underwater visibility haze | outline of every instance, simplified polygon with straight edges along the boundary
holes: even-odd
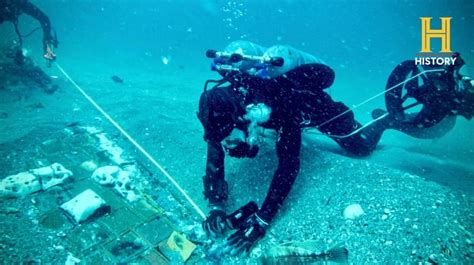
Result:
[[[125,263],[164,264],[320,264],[327,262],[355,264],[401,263],[468,264],[474,263],[474,121],[474,91],[472,79],[474,60],[474,2],[467,0],[394,1],[352,0],[241,0],[0,0],[0,252],[0,263],[105,264]],[[40,22],[24,9],[11,13],[11,6],[33,4],[50,19],[51,39],[45,38]],[[417,58],[431,58],[442,65],[414,65]],[[428,35],[423,35],[424,18],[430,17]],[[428,41],[431,52],[422,50]]]

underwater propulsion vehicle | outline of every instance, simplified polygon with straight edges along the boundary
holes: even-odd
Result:
[[[396,66],[390,75],[387,82],[385,93],[385,103],[388,114],[393,120],[392,124],[390,128],[398,130],[409,135],[417,138],[428,139],[442,137],[454,127],[458,114],[470,120],[474,113],[474,91],[472,79],[465,75],[461,74],[461,69],[465,64],[458,53],[454,53],[452,57],[457,57],[456,64],[447,66],[433,66],[429,67],[417,65],[414,60],[408,60],[401,63]],[[374,119],[385,111],[375,110],[372,114]]]

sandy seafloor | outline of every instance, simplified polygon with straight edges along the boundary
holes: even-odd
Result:
[[[418,140],[393,132],[385,135],[379,147],[371,157],[359,159],[346,156],[336,144],[322,136],[305,135],[301,155],[301,172],[280,213],[274,221],[266,236],[255,249],[251,256],[258,256],[270,245],[291,240],[316,240],[321,251],[339,242],[349,249],[350,262],[355,264],[435,262],[455,264],[472,264],[474,260],[474,196],[474,172],[472,146],[462,148],[462,154],[454,151],[445,152],[442,147],[450,143],[446,140]],[[77,83],[83,88],[173,175],[202,209],[207,209],[202,194],[202,184],[206,155],[206,146],[202,139],[203,130],[196,116],[197,106],[203,83],[208,78],[216,78],[215,74],[208,71],[208,65],[164,65],[158,61],[145,65],[122,62],[87,61],[71,58],[58,61]],[[119,133],[85,100],[55,67],[45,70],[51,75],[59,77],[54,81],[60,88],[52,96],[35,87],[6,87],[0,90],[0,111],[9,115],[0,121],[0,148],[5,148],[19,139],[33,141],[39,134],[60,129],[72,122],[102,128],[114,137]],[[277,163],[272,136],[269,136],[256,159],[250,160],[226,159],[226,174],[230,189],[229,210],[233,210],[251,200],[262,203]],[[366,213],[357,220],[344,220],[342,210],[351,203],[359,203]],[[474,124],[459,118],[463,130],[452,130],[450,139],[472,135]],[[130,144],[118,136],[117,142],[138,159],[144,160]],[[112,82],[111,75],[119,75],[124,81],[123,85]],[[368,115],[363,110],[356,115]],[[33,107],[40,102],[43,108]],[[345,83],[339,80],[339,87]],[[358,103],[354,100],[348,105]]]

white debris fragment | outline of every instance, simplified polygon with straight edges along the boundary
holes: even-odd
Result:
[[[34,169],[7,177],[0,182],[0,198],[10,198],[21,197],[41,190],[45,190],[49,188],[63,183],[68,178],[74,174],[59,163],[55,163],[50,166]]]
[[[138,200],[139,196],[135,192],[131,180],[137,173],[138,171],[135,165],[122,166],[124,167],[112,166],[107,166],[96,168],[91,177],[96,181],[102,185],[107,185],[114,186],[114,189],[122,196],[131,202]],[[117,165],[129,164],[130,159],[124,155],[124,150],[118,146],[103,133],[94,127],[84,127],[90,134],[94,134],[99,140],[99,149],[106,152],[111,161]]]
[[[97,168],[93,173],[91,177],[97,182],[102,185],[114,185],[116,181],[116,180],[120,174],[126,174],[117,166],[102,166],[104,167]]]
[[[27,195],[41,190],[41,185],[38,178],[34,175],[28,172],[21,172],[21,173],[7,177],[0,182],[0,198],[9,198],[22,197]]]
[[[349,219],[355,219],[363,215],[364,214],[364,210],[362,208],[360,204],[351,204],[344,209],[343,214],[344,218]]]
[[[96,127],[88,126],[84,126],[80,128],[82,128],[85,129],[88,133],[92,135],[95,134],[101,133],[101,130],[97,129]]]
[[[129,166],[124,170],[117,166],[105,166],[96,169],[91,177],[97,182],[102,185],[113,185],[115,190],[122,196],[131,202],[138,200],[139,196],[134,192],[132,183],[130,177],[136,174],[136,166]]]
[[[65,262],[65,265],[75,265],[80,263],[81,261],[81,260],[75,257],[74,257],[72,253],[68,253],[68,255]]]
[[[128,172],[121,170],[122,173],[118,175],[117,180],[116,180],[114,189],[125,198],[129,201],[132,202],[137,200],[138,198],[134,191],[132,190],[131,183]]]
[[[124,153],[123,149],[119,147],[112,141],[108,139],[105,133],[100,133],[96,134],[96,136],[99,140],[100,144],[99,145],[99,149],[104,151],[108,153],[111,160],[117,164],[121,164],[125,162],[126,162],[122,157],[123,153]]]
[[[45,190],[49,188],[63,183],[65,180],[73,175],[71,171],[66,169],[65,167],[58,163],[55,163],[50,166],[30,170],[31,173],[40,178],[40,181],[42,185],[42,189]]]
[[[108,156],[112,161],[113,162],[118,165],[128,162],[128,158],[124,156],[124,150],[118,146],[111,140],[107,137],[107,135],[100,130],[94,127],[80,127],[86,130],[89,134],[94,135],[96,136],[99,141],[99,148],[101,151],[105,151],[108,155]]]
[[[73,217],[75,221],[79,223],[85,220],[91,216],[100,209],[103,209],[107,211],[111,208],[105,204],[107,203],[98,195],[93,191],[91,189],[87,189],[69,201],[62,204],[60,207]]]

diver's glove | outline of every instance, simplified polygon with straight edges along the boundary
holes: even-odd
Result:
[[[57,56],[56,55],[54,52],[53,47],[52,49],[52,44],[48,43],[46,43],[45,48],[45,52],[43,56],[47,61],[47,64],[49,68],[54,61],[55,61]]]
[[[232,213],[226,216],[224,211],[222,207],[218,206],[214,206],[214,209],[210,211],[209,217],[203,222],[203,228],[208,235],[212,237],[216,237],[224,234],[228,230],[240,228],[249,217],[254,214],[258,211],[258,206],[253,200],[245,205],[238,209]]]
[[[205,221],[203,221],[202,226],[204,230],[209,237],[215,237],[213,238],[223,235],[227,230],[226,217],[226,213],[223,207],[218,206],[214,206],[212,210],[209,213],[209,215]]]
[[[238,229],[244,225],[246,221],[250,216],[255,214],[258,210],[258,206],[255,201],[251,201],[235,211],[226,217],[227,224],[230,229]]]
[[[247,157],[249,158],[253,158],[257,155],[259,150],[258,146],[254,145],[250,145],[245,142],[243,142],[238,144],[235,148],[230,148],[227,150],[229,155],[232,157],[239,158],[243,158]]]
[[[259,240],[264,237],[266,229],[269,226],[267,222],[262,219],[255,213],[246,219],[235,233],[228,237],[225,248],[224,247],[224,252],[234,256],[238,255],[244,252],[248,253],[255,243]]]

